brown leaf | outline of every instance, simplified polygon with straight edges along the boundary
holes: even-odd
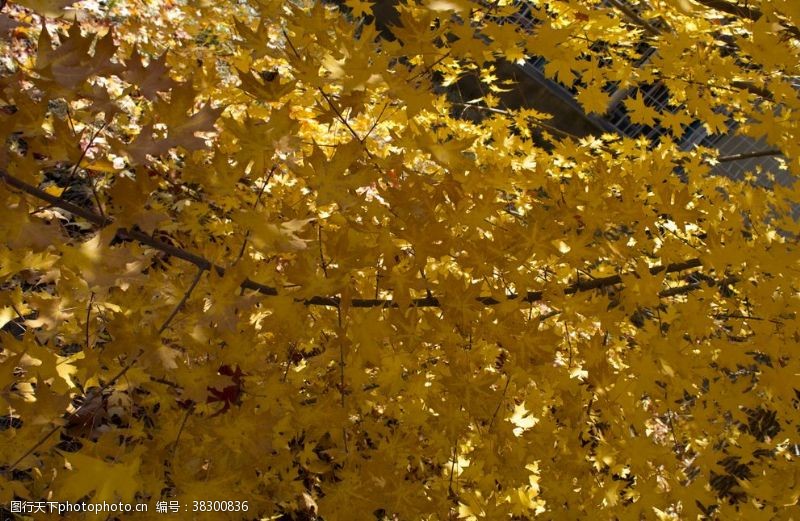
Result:
[[[169,129],[167,138],[159,139],[153,137],[153,123],[145,126],[134,141],[127,148],[127,153],[137,163],[141,164],[145,162],[147,154],[156,157],[165,153],[172,148],[179,146],[188,151],[198,150],[205,147],[205,139],[195,136],[195,132],[209,132],[214,130],[214,123],[225,108],[213,108],[208,104],[180,125]]]
[[[122,78],[126,81],[137,86],[139,90],[146,98],[151,100],[155,98],[158,92],[167,92],[177,85],[177,82],[170,78],[169,73],[169,69],[166,64],[166,53],[164,53],[156,59],[151,59],[146,68],[142,63],[141,56],[138,52],[135,48],[127,64],[127,70],[122,74]]]
[[[114,73],[119,72],[121,66],[110,61],[116,50],[113,40],[113,35],[110,31],[102,38],[97,40],[93,54],[90,54],[90,49],[95,40],[93,35],[82,36],[79,23],[73,23],[69,28],[67,37],[62,39],[61,45],[52,50],[52,40],[44,24],[39,38],[36,66],[39,73],[45,81],[55,82],[61,87],[69,91],[73,91],[87,80],[91,75]]]

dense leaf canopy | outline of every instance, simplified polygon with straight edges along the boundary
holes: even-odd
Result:
[[[177,2],[5,2],[2,17],[0,196],[0,405],[0,501],[142,501],[152,506],[172,499],[248,501],[249,512],[191,513],[211,519],[570,519],[786,519],[800,497],[798,223],[790,218],[799,190],[758,170],[737,181],[718,175],[719,151],[679,145],[687,126],[700,121],[709,134],[735,131],[761,142],[788,177],[800,173],[800,30],[800,4],[795,0],[578,0],[470,2],[465,0],[429,0],[391,5],[394,24],[379,31],[371,11],[388,3],[349,0],[341,7],[305,1]],[[586,114],[603,114],[616,85],[633,123],[669,129],[656,141],[600,132],[579,138],[548,123],[551,114],[528,107],[508,108],[502,99],[519,85],[495,72],[499,61],[518,63],[535,56],[546,59],[545,74],[573,91]],[[668,105],[648,106],[642,91],[657,82],[669,89]],[[473,100],[457,96],[460,80],[476,75],[484,92]],[[524,9],[531,24],[512,21]]]

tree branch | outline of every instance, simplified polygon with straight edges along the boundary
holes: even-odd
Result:
[[[142,231],[121,229],[116,233],[120,238],[135,241],[191,263],[203,271],[215,271],[219,276],[223,276],[226,270],[202,257],[151,237]],[[81,208],[30,185],[0,170],[0,177],[9,185],[19,189],[26,193],[79,216],[100,227],[107,226],[112,222],[107,218]],[[623,283],[621,274],[605,277],[579,281],[564,288],[564,295],[569,295],[603,288]],[[696,258],[663,266],[650,267],[649,272],[653,275],[663,272],[670,273],[702,267],[701,260]],[[390,299],[373,299],[354,298],[350,306],[354,308],[400,308],[399,303]],[[338,307],[341,299],[335,296],[315,296],[305,299],[296,299],[310,306]],[[241,288],[254,291],[267,296],[276,296],[280,294],[276,288],[258,283],[247,278],[240,284]],[[543,291],[529,291],[523,295],[513,294],[506,295],[506,300],[518,300],[529,303],[543,300]],[[411,307],[423,308],[428,307],[441,307],[441,299],[435,296],[428,296],[421,298],[411,299]],[[690,292],[701,287],[700,282],[662,291],[658,296],[669,297]],[[503,302],[491,296],[480,296],[475,300],[486,306],[493,306]],[[710,280],[708,284],[713,285]]]
[[[762,15],[761,11],[757,8],[748,6],[743,6],[723,0],[694,0],[701,5],[736,16],[746,18],[754,21],[759,19]]]
[[[731,82],[732,86],[746,91],[750,93],[761,97],[770,101],[772,101],[773,97],[771,92],[765,88],[759,87],[751,82],[747,81],[735,80]]]
[[[91,349],[90,338],[90,330],[91,310],[94,300],[95,295],[93,291],[90,296],[89,302],[87,306],[86,320],[85,331],[85,336],[86,350]]]
[[[252,206],[253,211],[257,208],[263,194],[272,177],[277,169],[277,165],[273,165],[273,166],[270,170],[259,191],[256,199]],[[248,242],[251,233],[249,228],[246,233],[239,252],[236,259],[233,263],[232,266],[239,262],[244,255]]]
[[[722,156],[715,159],[719,162],[729,162],[749,159],[761,157],[783,155],[783,153],[778,149],[767,149],[758,151]]]
[[[754,21],[759,20],[763,14],[761,10],[757,8],[730,2],[725,0],[694,0],[695,2],[715,10],[727,13],[734,16]],[[795,38],[800,38],[800,29],[786,21],[782,20],[779,22],[783,28]]]
[[[622,1],[618,0],[608,0],[611,4],[621,11],[632,21],[644,29],[649,34],[652,36],[657,36],[661,34],[660,30],[641,17],[632,9]]]

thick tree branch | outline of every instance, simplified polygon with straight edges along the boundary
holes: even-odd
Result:
[[[222,277],[226,270],[202,257],[156,239],[140,231],[121,229],[116,233],[120,238],[135,241],[191,263],[203,271],[214,271]],[[7,184],[57,207],[79,216],[100,227],[112,224],[109,219],[74,205],[26,183],[0,170],[0,176]],[[568,286],[564,290],[565,296],[603,288],[623,283],[621,274],[605,277],[579,281]],[[670,273],[702,267],[700,259],[690,259],[683,262],[649,268],[649,272],[653,275],[663,272]],[[357,298],[352,300],[351,308],[400,308],[398,302],[390,299],[365,299]],[[276,296],[280,293],[276,288],[258,283],[248,278],[241,283],[241,288],[255,291],[268,296]],[[341,298],[333,296],[314,296],[306,299],[297,299],[307,305],[338,307]],[[506,300],[518,300],[528,303],[543,301],[543,291],[529,291],[525,295],[511,294],[506,295]],[[432,307],[441,307],[441,299],[435,295],[411,300],[410,305],[417,308]],[[700,282],[662,291],[658,294],[662,297],[667,297],[690,292],[701,287]],[[502,301],[490,296],[476,297],[476,301],[487,306],[499,305]]]
[[[101,228],[108,226],[113,222],[110,218],[95,213],[52,195],[10,175],[6,172],[0,170],[0,177],[8,185],[48,203],[52,206],[59,208],[84,219]],[[147,234],[138,230],[129,230],[121,227],[117,232],[117,237],[122,240],[134,240],[140,243],[191,263],[201,269],[209,271],[214,270],[221,277],[226,270],[220,266],[214,265],[203,257],[191,253],[167,243],[154,238]],[[262,286],[247,280],[242,285],[247,289],[257,290],[270,295],[277,295],[277,290],[266,286]]]

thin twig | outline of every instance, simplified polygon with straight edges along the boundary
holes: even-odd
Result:
[[[326,279],[328,278],[327,265],[323,255],[322,238],[322,227],[320,222],[317,226],[318,230],[318,240],[319,250],[320,264]]]
[[[386,109],[390,103],[388,100],[383,106],[379,114],[371,127],[365,135],[361,140],[362,143],[367,139],[378,125]]]
[[[85,342],[87,350],[91,349],[90,338],[90,326],[91,310],[95,295],[92,291],[90,297],[87,307],[86,319],[85,334]]]
[[[67,179],[66,184],[69,185],[74,178],[81,163],[90,149],[93,145],[96,138],[99,134],[106,126],[106,122],[103,122],[98,129],[94,132],[86,146],[82,151],[70,174]],[[101,215],[104,214],[102,207],[100,204],[99,200],[96,200]],[[91,178],[89,178],[90,183],[92,186],[93,193],[97,195],[91,182]]]
[[[780,320],[748,315],[738,314],[729,314],[721,313],[713,315],[713,318],[718,319],[740,319],[745,320],[764,321],[783,326],[784,322]]]
[[[367,149],[363,139],[358,135],[333,102],[331,98],[327,95],[321,87],[317,86],[316,89],[323,97],[329,106],[334,112],[338,120],[347,128],[350,133],[362,146],[364,152],[369,158],[382,176],[385,176],[384,170],[376,161],[371,152]],[[283,30],[283,34],[292,51],[297,58],[303,60],[300,54],[285,30]]]
[[[446,53],[436,60],[430,65],[424,68],[423,70],[407,79],[406,82],[410,83],[419,77],[424,75],[431,71],[434,67],[450,56],[451,50],[448,50]]]
[[[160,335],[168,328],[172,321],[182,309],[192,292],[199,282],[205,270],[199,268],[190,286],[183,295],[181,301],[177,304],[168,318],[164,322],[158,330],[158,334]]]
[[[339,363],[340,369],[340,384],[341,406],[345,408],[345,376],[344,371],[345,367],[344,348],[344,340],[341,336],[343,332],[342,329],[342,321],[341,308],[337,306],[337,316],[339,329],[338,333],[339,337],[340,357]]]
[[[568,344],[568,368],[572,369],[571,368],[572,364],[573,352],[573,348],[570,336],[568,325],[565,321],[564,326],[566,339]]]
[[[340,385],[341,408],[346,409],[345,386],[345,365],[344,344],[344,340],[341,335],[343,334],[341,307],[337,306],[337,311],[338,329],[337,334],[339,342],[339,349]],[[342,426],[345,453],[349,453],[347,441],[347,428],[346,424]]]
[[[672,436],[674,445],[674,449],[676,454],[680,454],[679,446],[675,432],[671,416],[672,416],[671,410],[669,408],[667,411],[667,418],[669,426]]]
[[[330,107],[335,113],[337,117],[346,127],[355,139],[362,143],[364,143],[362,139],[355,131],[344,117],[338,108],[333,102],[330,97],[326,94],[322,88],[318,86],[316,89],[322,96]],[[299,59],[303,59],[298,51],[289,37],[287,32],[283,29],[283,34],[287,42],[295,55]]]
[[[270,170],[267,176],[258,193],[257,197],[252,206],[253,210],[257,209],[259,203],[264,192],[276,169],[278,165],[274,165]],[[233,265],[237,264],[243,256],[251,233],[252,232],[248,229],[245,234],[244,239],[237,257],[232,264]]]
[[[18,317],[20,321],[24,323],[26,318],[20,311],[15,304],[11,303],[10,305],[12,309]],[[34,340],[37,345],[41,346],[43,345],[35,335],[33,335]],[[18,327],[23,331],[23,335],[26,330],[24,326],[21,322]]]
[[[73,137],[76,136],[76,133],[73,121],[71,115],[70,106],[69,108],[69,103],[68,101],[65,105],[67,120],[68,123],[72,133]],[[5,3],[5,1],[3,1],[3,6]],[[0,10],[2,9],[0,6]]]
[[[189,417],[194,410],[194,404],[191,404],[186,411],[181,423],[175,440],[172,447],[170,458],[170,466],[175,457],[179,441],[185,426],[187,422]]]
[[[456,438],[453,448],[453,457],[450,472],[448,488],[448,491],[451,496],[454,494],[453,488],[452,488],[454,473],[457,457],[457,448],[458,438]]]
[[[180,385],[164,378],[157,377],[150,375],[150,381],[162,384],[174,389],[179,390],[183,388]]]
[[[98,209],[101,215],[105,215],[102,204],[100,200],[99,194],[95,186],[94,181],[91,176],[87,174],[88,184],[89,184],[92,194]]]
[[[502,393],[501,398],[498,403],[489,422],[488,429],[491,430],[494,422],[505,399],[506,394],[511,380],[511,376],[507,374],[506,383],[504,389]]]
[[[618,0],[609,0],[607,1],[624,13],[627,17],[645,30],[649,34],[652,36],[658,36],[662,32],[640,16],[632,9],[622,1]]]
[[[287,361],[283,376],[282,377],[282,382],[284,383],[287,381],[288,375],[296,349],[296,342],[291,342],[289,348],[287,356]]]
[[[722,156],[716,158],[716,162],[729,162],[749,159],[762,157],[783,155],[781,150],[774,148],[761,150],[737,154]]]

